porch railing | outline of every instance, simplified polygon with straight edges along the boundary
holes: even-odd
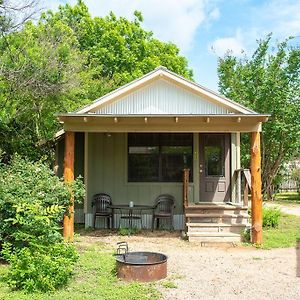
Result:
[[[236,169],[234,173],[234,175],[235,181],[237,185],[237,190],[240,195],[238,196],[239,200],[241,195],[242,199],[243,206],[248,206],[249,191],[251,194],[251,173],[249,169]],[[185,212],[185,208],[188,207],[189,184],[189,174],[190,170],[188,169],[184,169],[183,172],[183,209]]]
[[[235,170],[236,181],[238,184],[237,189],[243,197],[243,199],[242,201],[244,206],[248,206],[249,192],[251,192],[251,173],[249,169],[239,169]]]
[[[188,205],[188,196],[189,180],[189,174],[190,170],[188,169],[184,169],[183,172],[183,205],[184,211],[185,209]]]

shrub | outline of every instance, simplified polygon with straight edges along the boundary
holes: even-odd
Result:
[[[4,247],[3,251],[2,251],[5,257],[10,263],[10,267],[5,279],[9,286],[18,289],[23,289],[27,292],[41,292],[52,291],[66,284],[72,275],[73,271],[73,266],[78,257],[77,253],[73,245],[62,243],[57,243],[50,246],[29,247],[25,247],[12,252],[9,246]]]
[[[72,274],[73,266],[77,258],[77,253],[74,246],[62,242],[61,223],[64,214],[68,212],[71,196],[76,200],[82,200],[84,193],[83,183],[78,179],[71,184],[64,183],[62,179],[58,178],[50,168],[41,161],[33,163],[16,155],[12,160],[10,165],[0,165],[0,246],[3,247],[1,254],[3,258],[10,262],[10,266],[6,281],[13,288],[24,289],[28,292],[39,291],[51,291],[67,283]]]
[[[279,209],[278,208],[264,207],[263,210],[263,227],[271,227],[275,228],[278,227],[279,222],[281,215],[281,213]]]
[[[46,245],[61,241],[61,237],[59,224],[68,208],[71,195],[71,188],[74,192],[75,200],[81,200],[84,194],[83,184],[80,180],[76,180],[71,186],[63,182],[63,180],[57,177],[49,167],[41,161],[33,163],[16,155],[12,160],[10,165],[0,165],[0,243],[8,242],[15,247],[20,248],[34,244]]]

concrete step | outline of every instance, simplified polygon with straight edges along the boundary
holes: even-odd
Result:
[[[187,222],[186,225],[188,229],[188,232],[229,232],[241,234],[248,226],[250,224],[236,224],[216,223],[191,223]]]
[[[188,232],[187,234],[189,242],[222,242],[220,243],[227,242],[240,242],[241,240],[241,235],[236,233],[226,232],[215,232],[217,233],[209,232],[200,232],[202,233],[194,232]]]

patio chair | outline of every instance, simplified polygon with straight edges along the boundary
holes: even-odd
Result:
[[[153,208],[152,223],[152,231],[154,230],[155,220],[156,218],[156,227],[158,230],[159,226],[159,221],[160,219],[169,220],[170,224],[170,230],[174,230],[173,221],[174,212],[175,204],[175,200],[173,196],[168,194],[162,194],[157,197],[155,201],[155,204]]]
[[[112,200],[110,196],[108,194],[102,193],[98,193],[100,194],[95,194],[93,197],[92,203],[92,207],[95,207],[94,212],[94,218],[93,227],[95,230],[96,218],[99,217],[107,219],[107,228],[112,228],[113,226],[113,216],[112,211],[107,207],[112,204]]]

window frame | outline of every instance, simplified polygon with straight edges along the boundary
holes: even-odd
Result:
[[[126,168],[127,182],[128,184],[141,183],[149,183],[158,184],[163,183],[167,184],[170,183],[174,183],[179,184],[183,180],[166,180],[163,177],[163,155],[167,155],[162,151],[163,147],[170,147],[175,146],[173,147],[179,146],[177,147],[184,146],[191,147],[191,152],[190,154],[191,158],[190,173],[190,177],[189,182],[193,184],[194,176],[193,172],[194,166],[194,133],[140,133],[143,134],[158,134],[158,145],[130,145],[129,140],[129,134],[139,134],[137,133],[127,133],[127,145],[126,149],[127,153],[127,161]],[[135,180],[130,180],[129,171],[130,170],[129,157],[130,156],[129,149],[131,147],[158,147],[158,181],[148,180],[143,180],[139,179]],[[191,134],[191,141],[190,145],[175,145],[165,144],[161,142],[161,136],[166,134],[174,135],[179,134]]]

